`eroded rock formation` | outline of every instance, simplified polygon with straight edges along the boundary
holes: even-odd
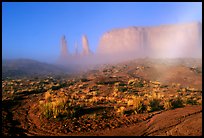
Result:
[[[130,52],[135,51],[133,52],[140,51],[141,51],[143,47],[142,45],[143,45],[142,41],[143,37],[142,38],[143,28],[135,27],[128,27],[130,28],[118,29],[113,29],[113,30],[108,32],[103,35],[100,41],[100,43],[97,52],[103,54],[114,54],[118,53],[118,54],[126,52]]]
[[[114,29],[106,33],[101,37],[98,49],[97,50],[97,54],[104,55],[111,55],[115,57],[142,57],[146,56],[166,58],[195,56],[199,48],[201,47],[202,39],[201,23],[194,22],[194,23],[179,24],[173,25],[165,25],[153,27],[132,27],[120,29]]]
[[[82,52],[78,51],[78,43],[76,42],[74,46],[74,53],[68,53],[67,42],[65,36],[62,37],[61,44],[61,48],[60,59],[59,57],[58,62],[59,64],[70,65],[75,65],[86,64],[90,62],[90,59],[93,54],[92,53],[90,49],[89,50],[89,45],[88,40],[85,34],[84,36],[83,34],[82,39]]]
[[[86,55],[84,56],[89,55],[91,54],[90,48],[89,50],[89,45],[88,40],[86,35],[83,35],[82,38],[82,46],[83,52],[82,50],[82,55]]]
[[[66,60],[69,60],[69,55],[67,46],[67,42],[65,36],[66,35],[63,35],[60,42],[60,55],[58,59],[57,58],[57,63],[62,64],[63,64],[68,61]]]
[[[87,39],[86,35],[82,35],[82,50],[80,53],[78,50],[78,44],[75,45],[75,53],[73,54],[67,52],[67,43],[64,35],[62,38],[61,55],[62,56],[64,63],[74,64],[105,63],[122,61],[131,59],[136,58],[146,57],[155,58],[168,58],[199,57],[199,59],[202,55],[202,24],[197,22],[190,23],[170,25],[164,25],[152,27],[131,27],[118,29],[114,29],[108,32],[104,33],[100,40],[98,48],[95,54],[92,53],[89,47],[88,39]]]
[[[171,57],[169,58],[196,56],[197,52],[201,46],[200,41],[201,41],[201,37],[200,30],[201,24],[199,23],[189,23],[187,24],[167,25],[160,26],[156,27],[150,27],[146,29],[147,41],[147,45],[151,55],[154,57]]]
[[[66,58],[68,55],[67,42],[65,36],[64,34],[61,40],[61,55],[60,53],[61,58]]]

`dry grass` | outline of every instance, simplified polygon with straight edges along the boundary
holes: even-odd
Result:
[[[167,110],[172,109],[172,106],[170,101],[168,100],[164,102],[164,109]]]
[[[126,110],[127,110],[126,107],[122,106],[120,107],[114,107],[116,111],[116,114],[119,115],[124,115]]]
[[[151,83],[158,86],[158,88],[152,87],[151,92],[147,91],[143,91],[135,93],[133,92],[130,93],[119,90],[124,88],[131,89],[138,88],[142,90],[137,84],[141,82],[134,79],[130,79],[127,84],[118,82],[113,85],[113,92],[106,97],[102,96],[100,91],[96,90],[92,90],[86,93],[85,90],[79,91],[75,91],[70,94],[70,99],[64,98],[67,96],[61,92],[57,93],[57,98],[53,96],[51,90],[45,93],[45,102],[40,101],[39,104],[42,105],[44,104],[43,112],[46,117],[50,117],[57,118],[62,116],[71,117],[76,113],[75,107],[82,107],[87,106],[85,107],[95,106],[99,104],[115,106],[114,107],[116,115],[135,114],[147,112],[151,112],[161,110],[169,110],[185,106],[187,104],[197,104],[202,102],[202,98],[194,97],[194,95],[181,96],[180,94],[173,94],[168,97],[164,96],[160,88],[161,83],[156,81]]]
[[[42,109],[43,115],[47,118],[51,118],[51,117],[55,118],[62,117],[64,116],[69,117],[73,116],[75,112],[74,108],[72,108],[72,104],[73,105],[71,100],[69,101],[67,97],[57,97],[53,98],[55,97],[49,93],[51,92],[49,91],[45,93],[45,101],[39,101],[39,104],[42,105],[41,111]]]
[[[143,98],[139,96],[132,96],[132,100],[130,101],[133,103],[131,103],[134,111],[136,114],[141,112],[142,108],[143,103],[142,105]],[[128,102],[130,102],[129,100]]]
[[[45,101],[51,101],[51,97],[52,99],[50,92],[51,91],[47,91],[46,93],[45,91]]]

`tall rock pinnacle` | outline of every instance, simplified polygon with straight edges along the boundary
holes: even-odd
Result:
[[[68,55],[67,42],[64,34],[61,40],[61,56],[62,58],[66,58]]]
[[[83,52],[82,50],[82,55],[90,55],[91,53],[91,52],[89,48],[88,40],[86,36],[87,35],[83,35],[82,38],[82,46]]]

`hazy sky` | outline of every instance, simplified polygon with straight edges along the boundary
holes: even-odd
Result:
[[[2,7],[2,58],[29,58],[49,62],[53,62],[59,57],[60,51],[60,41],[63,34],[66,36],[69,51],[73,53],[75,41],[77,42],[81,48],[81,38],[83,34],[87,35],[91,49],[94,53],[96,51],[100,38],[104,32],[108,31],[114,28],[119,28],[131,26],[151,26],[163,24],[168,24],[184,22],[198,21],[202,22],[202,3],[200,2],[192,3],[194,2],[177,2],[173,3],[161,2],[108,2],[55,2],[27,2],[9,3],[3,2]]]

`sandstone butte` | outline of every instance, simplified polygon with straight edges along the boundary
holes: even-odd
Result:
[[[202,53],[202,24],[199,22],[191,22],[189,23],[184,23],[169,25],[152,26],[142,27],[138,27],[132,26],[134,27],[121,28],[113,29],[109,31],[104,33],[100,39],[98,48],[94,54],[90,51],[88,42],[88,38],[84,34],[82,37],[82,53],[77,56],[73,56],[69,53],[66,54],[71,55],[63,61],[81,64],[82,63],[86,64],[89,63],[95,63],[112,62],[130,59],[137,58],[149,57],[158,58],[169,58],[192,57],[201,57]],[[61,57],[66,57],[63,56],[66,52],[65,44],[62,43]]]

